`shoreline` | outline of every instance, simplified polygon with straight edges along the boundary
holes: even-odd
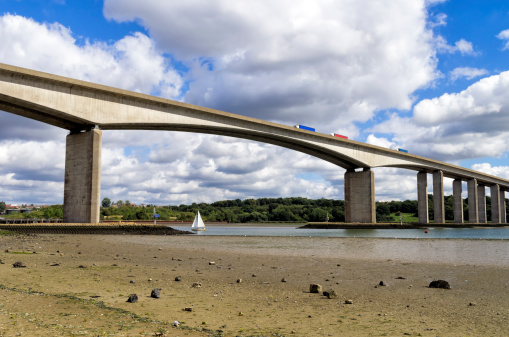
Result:
[[[128,336],[137,335],[152,336],[156,335],[200,337],[209,336],[372,336],[455,336],[508,335],[509,297],[507,290],[509,275],[509,254],[505,241],[470,240],[289,237],[263,237],[120,235],[44,235],[0,236],[0,295],[3,299],[0,308],[0,335],[68,335],[75,334]],[[320,284],[324,291],[334,290],[338,297],[330,299],[323,295],[308,292],[312,283]],[[429,282],[439,279],[447,280],[451,286],[450,290],[428,288]],[[151,290],[161,288],[161,299],[150,298]],[[137,303],[126,303],[129,294],[137,294],[139,299]],[[13,268],[13,262],[21,262],[27,268]],[[178,320],[180,327],[172,326]]]

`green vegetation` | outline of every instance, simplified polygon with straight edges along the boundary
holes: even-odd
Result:
[[[21,219],[26,218],[49,219],[63,219],[63,205],[53,205],[48,207],[33,210],[33,211],[25,213],[15,213],[9,214],[2,216],[8,219]]]
[[[289,198],[266,198],[239,200],[241,199],[217,201],[210,204],[204,203],[174,206],[164,206],[156,207],[152,205],[144,206],[134,206],[128,200],[113,202],[108,198],[102,199],[101,219],[106,220],[130,221],[141,220],[153,220],[154,207],[159,220],[190,221],[194,219],[196,211],[200,211],[204,220],[210,222],[251,223],[286,222],[290,223],[301,222],[326,222],[328,217],[328,222],[345,222],[344,200],[320,199],[315,200],[299,197]],[[376,202],[376,222],[400,222],[400,215],[404,223],[418,222],[418,207],[416,200]],[[63,205],[54,205],[48,207],[35,210],[29,213],[15,213],[4,216],[6,218],[63,219]],[[445,221],[452,221],[454,217],[452,196],[444,196]],[[429,219],[433,219],[433,195],[428,195]],[[491,198],[487,197],[486,204],[488,221],[491,221]],[[464,219],[468,222],[468,197],[463,202]],[[509,211],[509,203],[506,199],[506,206]],[[0,207],[5,204],[4,202],[0,202]]]

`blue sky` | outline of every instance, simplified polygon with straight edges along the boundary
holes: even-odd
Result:
[[[509,178],[508,150],[509,100],[506,94],[509,88],[509,3],[505,1],[388,0],[378,3],[366,0],[311,1],[297,0],[242,2],[231,0],[144,1],[128,0],[80,1],[58,0],[35,1],[0,0],[0,62],[150,94],[289,125],[307,124],[324,133],[337,132],[356,140],[390,148],[404,148],[416,154]],[[303,154],[270,145],[217,136],[181,133],[137,131],[105,131],[103,137],[102,197],[136,203],[172,204],[265,197],[343,198],[343,169]],[[0,199],[9,203],[62,204],[65,145],[65,131],[0,111]],[[375,170],[377,199],[381,200],[416,199],[416,173],[411,171],[380,168]]]

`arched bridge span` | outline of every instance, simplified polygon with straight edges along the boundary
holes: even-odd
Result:
[[[491,191],[501,197],[505,190],[509,190],[509,181],[457,166],[402,152],[252,118],[100,85],[8,65],[0,64],[0,109],[12,113],[70,130],[67,140],[66,161],[66,174],[64,198],[64,215],[67,221],[78,222],[97,222],[99,213],[101,130],[125,129],[140,130],[157,130],[195,132],[229,136],[273,144],[312,155],[346,169],[345,178],[345,196],[347,221],[358,222],[374,222],[374,175],[370,169],[376,167],[396,167],[418,171],[419,202],[422,207],[422,222],[427,222],[427,184],[426,173],[434,174],[434,193],[443,201],[443,176],[455,179],[455,185],[461,186],[461,180],[467,180],[477,190],[482,186],[497,187]],[[443,206],[443,202],[435,205],[436,212],[435,221],[443,222],[440,210]],[[501,211],[503,197],[497,203]],[[498,211],[498,218],[501,222],[502,212]],[[419,196],[426,194],[426,202]],[[473,214],[473,219],[480,217]]]

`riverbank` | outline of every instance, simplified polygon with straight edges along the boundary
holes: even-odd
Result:
[[[509,315],[509,259],[506,240],[439,240],[427,239],[411,240],[344,238],[165,236],[101,235],[0,236],[0,297],[0,336],[14,336],[20,333],[27,336],[67,336],[73,334],[128,336],[136,335],[197,336],[219,335],[219,329],[227,336],[336,336],[340,335],[371,336],[469,336],[509,334],[506,322]],[[331,299],[308,291],[311,283],[321,284],[324,290],[334,290],[339,297]],[[428,288],[429,282],[442,278],[450,283],[451,290]],[[161,288],[161,297],[156,299],[149,296],[154,288]],[[137,303],[126,303],[129,294],[138,294]],[[26,268],[13,268],[14,262],[20,262]],[[178,328],[171,326],[175,320],[181,323]]]
[[[180,235],[193,234],[192,232],[184,230],[177,230],[164,225],[142,224],[133,223],[117,224],[105,224],[101,223],[95,224],[74,224],[64,223],[60,224],[48,223],[44,224],[40,223],[33,223],[29,224],[20,224],[8,225],[4,224],[0,225],[0,230],[10,231],[22,234],[69,234],[76,235],[80,234],[111,235]]]

